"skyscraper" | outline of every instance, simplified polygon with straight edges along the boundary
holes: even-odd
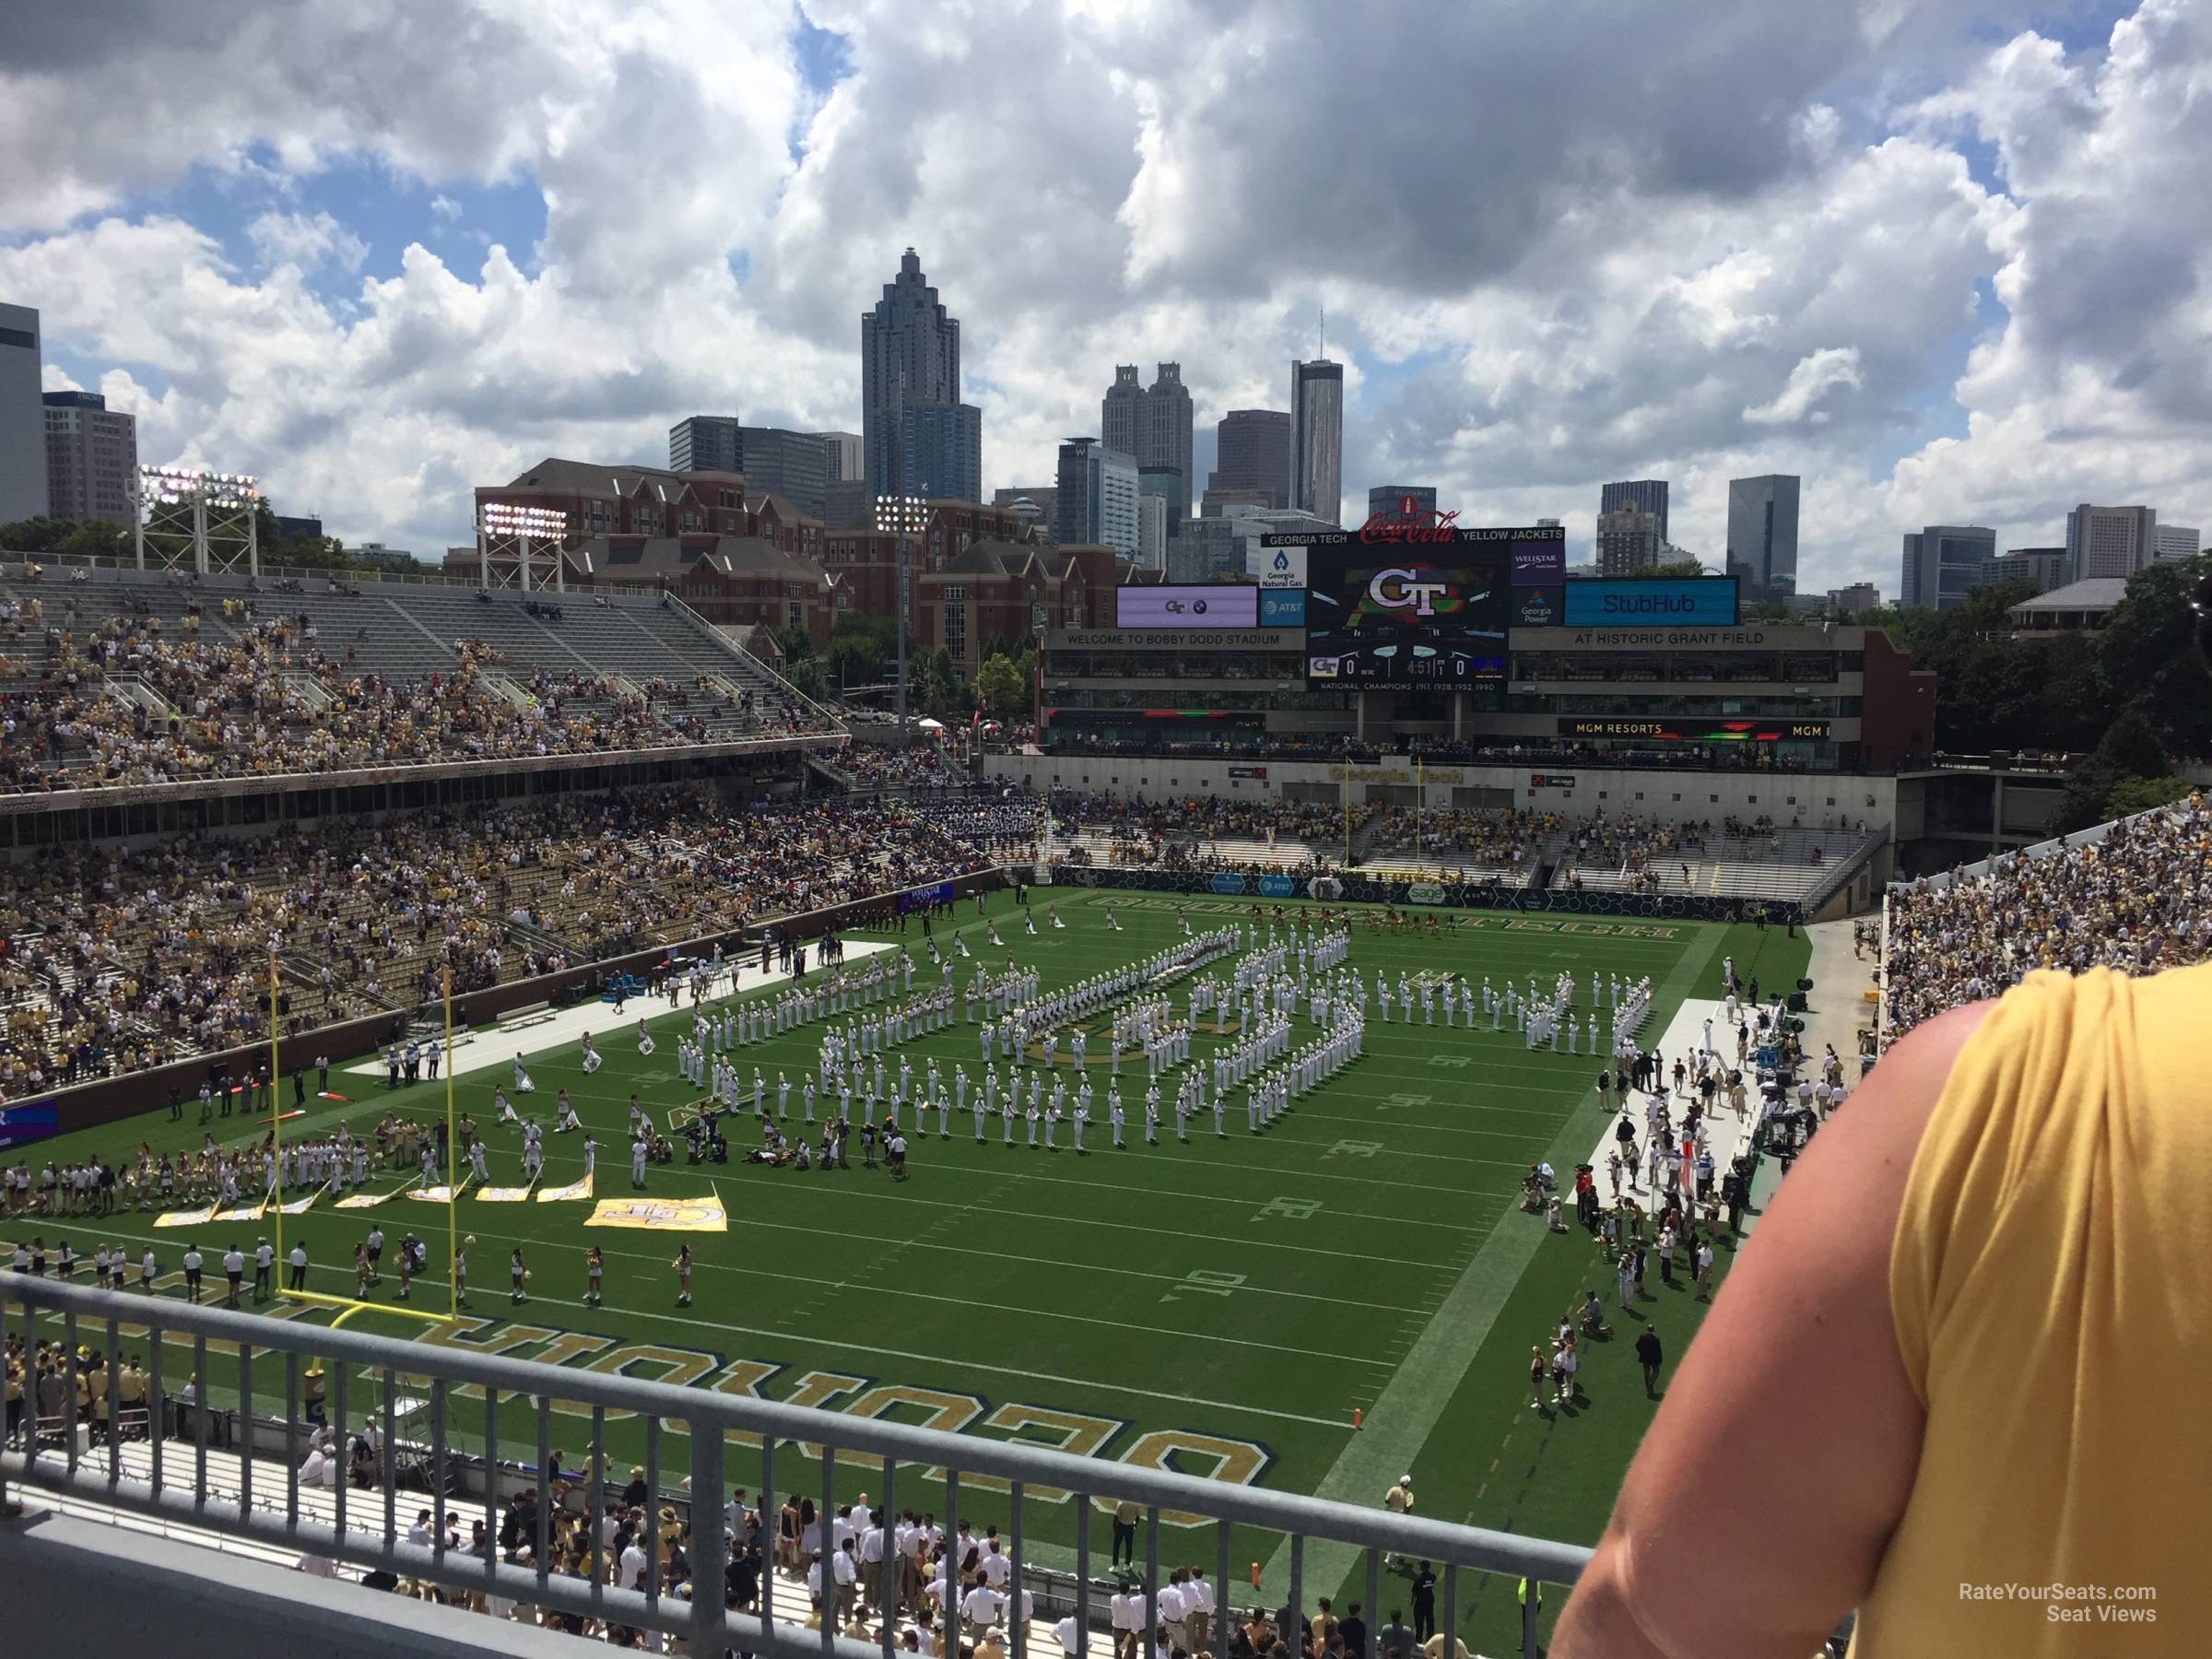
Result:
[[[1408,513],[1418,514],[1421,524],[1433,525],[1437,508],[1437,489],[1433,487],[1395,484],[1371,486],[1368,494],[1368,514],[1370,518],[1377,516],[1396,517]]]
[[[1172,471],[1178,482],[1168,497],[1167,535],[1179,535],[1181,523],[1189,518],[1192,497],[1193,408],[1191,396],[1181,382],[1179,362],[1162,362],[1156,365],[1156,377],[1149,389],[1139,384],[1136,365],[1117,365],[1114,382],[1101,400],[1101,441],[1107,447],[1134,456],[1141,470]]]
[[[104,520],[118,524],[131,524],[136,514],[131,493],[136,479],[137,459],[135,416],[108,410],[101,394],[81,391],[57,391],[43,394],[49,515],[76,520]]]
[[[693,416],[679,422],[669,430],[669,469],[676,472],[713,471],[738,473],[744,472],[744,451],[741,423],[736,416]]]
[[[1661,562],[1664,543],[1657,514],[1630,501],[1626,501],[1599,514],[1596,523],[1596,559],[1599,576],[1609,578],[1624,577]]]
[[[1112,546],[1124,558],[1134,558],[1138,550],[1139,475],[1133,457],[1103,445],[1098,438],[1071,438],[1060,445],[1054,499],[1054,539],[1059,545],[1099,544]]]
[[[1323,359],[1293,363],[1292,505],[1334,524],[1341,524],[1341,463],[1343,396],[1343,371],[1340,363]]]
[[[1921,606],[1947,610],[1963,603],[1972,589],[1993,579],[1991,566],[1996,556],[1994,531],[1980,526],[1934,525],[1903,535],[1899,606]]]
[[[2154,559],[2158,561],[2179,560],[2195,557],[2200,550],[2201,534],[2198,528],[2177,525],[2159,524],[2154,527]]]
[[[1669,482],[1665,479],[1639,479],[1606,483],[1601,486],[1600,516],[1624,505],[1630,505],[1657,516],[1659,540],[1664,546],[1668,540],[1668,508]]]
[[[862,319],[863,382],[863,444],[865,476],[875,492],[917,495],[952,492],[924,488],[924,479],[901,476],[902,452],[927,453],[933,440],[945,440],[945,453],[971,441],[976,457],[976,481],[960,497],[973,500],[980,491],[980,410],[960,402],[959,328],[925,278],[913,248],[906,249],[896,278],[884,286],[881,300]],[[898,410],[912,412],[922,409],[961,410],[907,424],[902,435]]]
[[[821,435],[765,427],[741,428],[740,470],[745,476],[748,500],[771,495],[780,498],[806,516],[819,519],[825,516],[827,488],[835,477],[835,450]]]
[[[1798,542],[1800,478],[1790,475],[1764,475],[1730,481],[1727,528],[1726,567],[1754,596],[1781,599],[1794,594]]]
[[[0,303],[0,524],[44,515],[48,508],[44,409],[41,401],[41,353],[39,312],[32,308]]]
[[[927,499],[942,498],[981,501],[980,409],[971,404],[911,406],[897,414],[896,429],[901,436],[900,464],[904,469],[892,475],[897,492]]]
[[[863,442],[860,434],[840,431],[830,431],[813,434],[830,446],[832,465],[831,482],[838,482],[865,479],[865,474],[863,463]]]
[[[1266,506],[1281,510],[1291,506],[1293,422],[1289,412],[1263,409],[1232,409],[1217,423],[1217,464],[1206,483],[1206,492],[1264,491]]]
[[[2128,577],[2155,560],[2157,510],[2147,506],[2100,507],[2083,502],[2068,513],[2066,541],[2072,582],[2099,577]]]

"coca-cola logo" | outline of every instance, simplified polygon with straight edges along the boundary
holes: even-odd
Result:
[[[1385,543],[1402,545],[1443,544],[1457,540],[1455,524],[1459,510],[1431,512],[1420,512],[1409,499],[1400,504],[1404,510],[1397,513],[1372,513],[1358,532],[1362,543]]]

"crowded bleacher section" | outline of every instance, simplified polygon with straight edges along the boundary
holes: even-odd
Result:
[[[1958,1005],[1997,995],[2034,969],[2048,968],[2077,973],[2100,965],[2137,975],[2202,960],[2212,948],[2212,924],[2206,922],[2207,868],[2212,865],[2212,817],[2199,793],[2179,806],[2114,822],[2097,839],[1999,857],[1972,871],[1892,888],[1884,964],[1889,1038]]]
[[[84,846],[7,865],[0,877],[0,933],[8,943],[0,982],[7,1002],[0,1083],[7,1097],[266,1038],[268,942],[280,940],[277,1018],[288,1031],[429,999],[447,966],[459,991],[554,971],[607,956],[759,925],[773,918],[953,877],[1022,842],[1027,818],[1001,803],[945,804],[943,810],[838,802],[726,810],[703,788],[629,792],[469,815],[440,813],[252,839],[180,839],[150,851]]]

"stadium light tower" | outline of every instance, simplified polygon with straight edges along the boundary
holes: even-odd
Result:
[[[562,549],[568,528],[567,513],[560,510],[520,503],[492,500],[479,504],[477,535],[480,587],[491,589],[495,556],[504,568],[511,560],[515,584],[526,592],[533,587],[533,569],[538,559],[550,552],[554,590],[565,594],[565,563]]]
[[[877,497],[877,530],[896,536],[897,625],[897,686],[896,700],[898,743],[902,747],[910,739],[908,677],[910,618],[909,535],[923,533],[927,528],[928,510],[925,499],[902,494]]]
[[[131,496],[134,505],[133,542],[136,568],[147,569],[147,535],[154,535],[157,568],[178,568],[189,550],[190,568],[200,574],[244,571],[258,576],[257,512],[262,500],[256,477],[191,466],[141,465]]]

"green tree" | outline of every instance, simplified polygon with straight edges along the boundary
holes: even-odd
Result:
[[[2121,602],[2095,638],[2097,669],[2106,707],[2142,712],[2168,751],[2199,757],[2212,755],[2212,685],[2199,661],[2194,645],[2194,618],[2188,602],[2194,587],[2212,566],[2205,557],[2154,564],[2130,577]]]
[[[1688,559],[1671,562],[1656,564],[1633,570],[1625,574],[1625,580],[1666,581],[1695,579],[1707,574],[1700,561],[1695,559]]]
[[[994,714],[1006,714],[1018,711],[1029,703],[1030,697],[1030,681],[1012,656],[1001,654],[989,657],[982,665],[974,680],[975,691],[985,708]]]
[[[2108,806],[2114,798],[2135,799],[2146,785],[2168,782],[2168,759],[2149,718],[2141,709],[2130,708],[2112,722],[2093,751],[2077,762],[2068,775],[2059,814],[2059,827],[2063,834],[2084,829],[2114,816]]]
[[[788,624],[774,630],[772,636],[784,654],[786,664],[794,666],[814,655],[814,647],[810,633],[803,625]]]
[[[2177,775],[2155,778],[2136,777],[2123,778],[2109,793],[2103,805],[2103,817],[2108,819],[2125,817],[2181,800],[2189,794],[2193,786],[2187,779]]]

